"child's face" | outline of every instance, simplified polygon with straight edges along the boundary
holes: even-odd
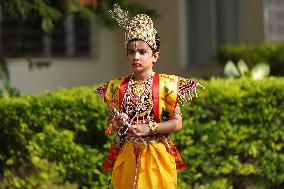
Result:
[[[160,53],[154,53],[147,43],[141,40],[130,41],[128,44],[127,49],[127,58],[128,62],[131,66],[134,73],[142,73],[152,71],[153,63],[157,61],[159,54]]]

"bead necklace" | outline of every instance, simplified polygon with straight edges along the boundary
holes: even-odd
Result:
[[[126,112],[130,117],[130,125],[131,123],[132,125],[135,120],[135,124],[144,123],[146,123],[152,120],[153,120],[153,116],[150,115],[153,108],[152,90],[152,86],[154,73],[153,71],[150,77],[150,78],[145,81],[136,81],[133,79],[135,75],[132,75],[129,81],[127,90],[126,91],[123,102],[123,106],[126,111]]]

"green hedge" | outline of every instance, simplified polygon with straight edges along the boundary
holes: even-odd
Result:
[[[264,62],[268,63],[271,67],[271,71],[272,75],[284,75],[284,44],[280,44],[268,43],[267,44],[255,45],[228,45],[222,46],[218,48],[217,57],[218,61],[223,65],[228,61],[231,60],[236,63],[238,60],[242,59],[246,62],[247,62],[250,67],[260,62]]]
[[[271,78],[259,81],[254,81],[245,79],[231,80],[214,79],[201,82],[206,86],[206,90],[200,90],[199,95],[192,104],[183,106],[183,128],[180,132],[173,134],[174,141],[179,147],[189,165],[188,169],[179,172],[179,188],[186,188],[190,186],[203,189],[218,189],[241,188],[245,185],[260,182],[262,188],[284,188],[284,178],[284,78]],[[0,188],[45,188],[47,183],[51,181],[59,185],[66,182],[75,183],[81,188],[100,188],[107,185],[110,174],[102,173],[100,169],[111,140],[104,135],[107,111],[102,99],[95,94],[92,87],[83,87],[71,89],[62,89],[55,92],[15,98],[5,97],[0,100],[0,168]]]
[[[44,188],[45,184],[51,180],[59,184],[63,184],[67,181],[78,184],[79,186],[87,188],[97,188],[109,178],[105,175],[101,174],[100,168],[106,151],[104,146],[107,142],[107,139],[102,132],[105,126],[106,114],[106,108],[99,97],[94,93],[92,88],[86,88],[67,89],[62,89],[52,93],[45,93],[34,96],[26,96],[15,98],[5,97],[0,100],[0,142],[1,146],[0,151],[0,188]]]
[[[263,80],[255,81],[246,79],[232,80],[224,80],[214,79],[204,83],[207,87],[205,91],[200,91],[199,98],[195,99],[193,105],[184,107],[184,117],[183,129],[175,135],[178,145],[182,150],[189,164],[190,168],[183,172],[182,181],[192,185],[196,183],[209,183],[217,188],[224,188],[219,186],[221,184],[228,184],[227,189],[231,183],[236,188],[242,188],[243,185],[250,185],[250,183],[262,183],[264,188],[284,188],[284,82],[284,78],[271,78]]]

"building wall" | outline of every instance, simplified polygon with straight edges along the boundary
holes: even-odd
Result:
[[[262,1],[256,0],[252,0],[248,1],[244,0],[219,0],[216,1],[217,25],[217,36],[219,45],[233,43],[237,44],[240,43],[246,43],[253,44],[262,43],[264,40],[264,28],[263,9],[263,5]]]
[[[154,19],[154,25],[161,37],[161,44],[160,57],[154,68],[155,71],[162,73],[175,74],[179,74],[187,76],[202,76],[218,74],[220,70],[214,70],[216,65],[211,65],[210,59],[213,58],[216,47],[220,44],[232,41],[239,43],[258,43],[263,41],[263,29],[262,4],[257,0],[246,1],[242,0],[237,1],[233,0],[215,0],[209,1],[203,0],[197,1],[191,0],[164,1],[165,0],[135,0],[145,5],[155,9],[159,12],[160,16]],[[72,58],[42,59],[45,61],[51,61],[51,66],[46,68],[29,70],[29,62],[25,59],[8,59],[12,83],[24,93],[37,92],[44,90],[53,90],[59,87],[69,87],[85,85],[91,85],[104,82],[116,77],[132,73],[126,62],[126,54],[123,42],[123,31],[120,27],[113,31],[98,26],[97,33],[96,47],[94,51],[95,56],[87,58]],[[226,12],[228,7],[236,13]],[[205,60],[202,62],[192,62],[195,60]],[[210,12],[203,12],[205,7]],[[193,2],[195,6],[189,3],[189,1]],[[190,17],[190,15],[195,15],[195,17]],[[32,62],[37,60],[32,58]]]
[[[208,78],[214,75],[223,75],[223,67],[220,66],[216,60],[216,50],[220,45],[229,44],[258,44],[264,42],[263,6],[262,1],[256,0],[252,0],[248,1],[244,0],[213,0],[209,1],[205,0],[187,0],[187,9],[189,17],[188,21],[188,29],[191,37],[188,39],[189,47],[188,52],[189,56],[188,65],[193,76],[204,77]]]
[[[11,77],[11,82],[24,93],[37,92],[45,90],[53,90],[59,87],[69,87],[85,85],[91,85],[106,81],[116,74],[115,63],[119,58],[119,52],[116,50],[120,48],[118,44],[118,38],[116,32],[101,27],[98,31],[98,48],[95,56],[88,58],[39,58],[31,58],[31,61],[35,62],[40,61],[47,61],[52,62],[50,66],[39,69],[35,68],[31,70],[29,68],[29,62],[26,58],[8,59],[8,63]]]
[[[239,0],[238,3],[238,28],[237,32],[238,36],[238,43],[254,44],[258,44],[264,42],[264,30],[263,1],[261,0],[251,0],[249,1],[245,0]]]
[[[188,19],[187,19],[189,35],[189,50],[188,48],[189,56],[189,66],[192,67],[208,66],[213,57],[214,56],[217,44],[217,22],[215,0],[208,1],[206,0],[199,0],[197,1],[193,0],[189,0],[187,4],[188,10]]]

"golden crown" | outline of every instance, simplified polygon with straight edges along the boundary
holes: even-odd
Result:
[[[129,20],[129,16],[128,11],[123,10],[118,4],[114,4],[113,8],[114,9],[109,11],[112,15],[112,16],[118,23],[121,26],[125,29],[125,37],[124,44],[125,42],[125,47],[127,47],[128,42],[133,39],[139,39],[145,41],[148,45],[154,49],[158,48],[157,47],[156,41],[155,39],[157,32],[154,28],[152,19],[147,15],[143,14],[139,14],[134,17],[133,19]]]

